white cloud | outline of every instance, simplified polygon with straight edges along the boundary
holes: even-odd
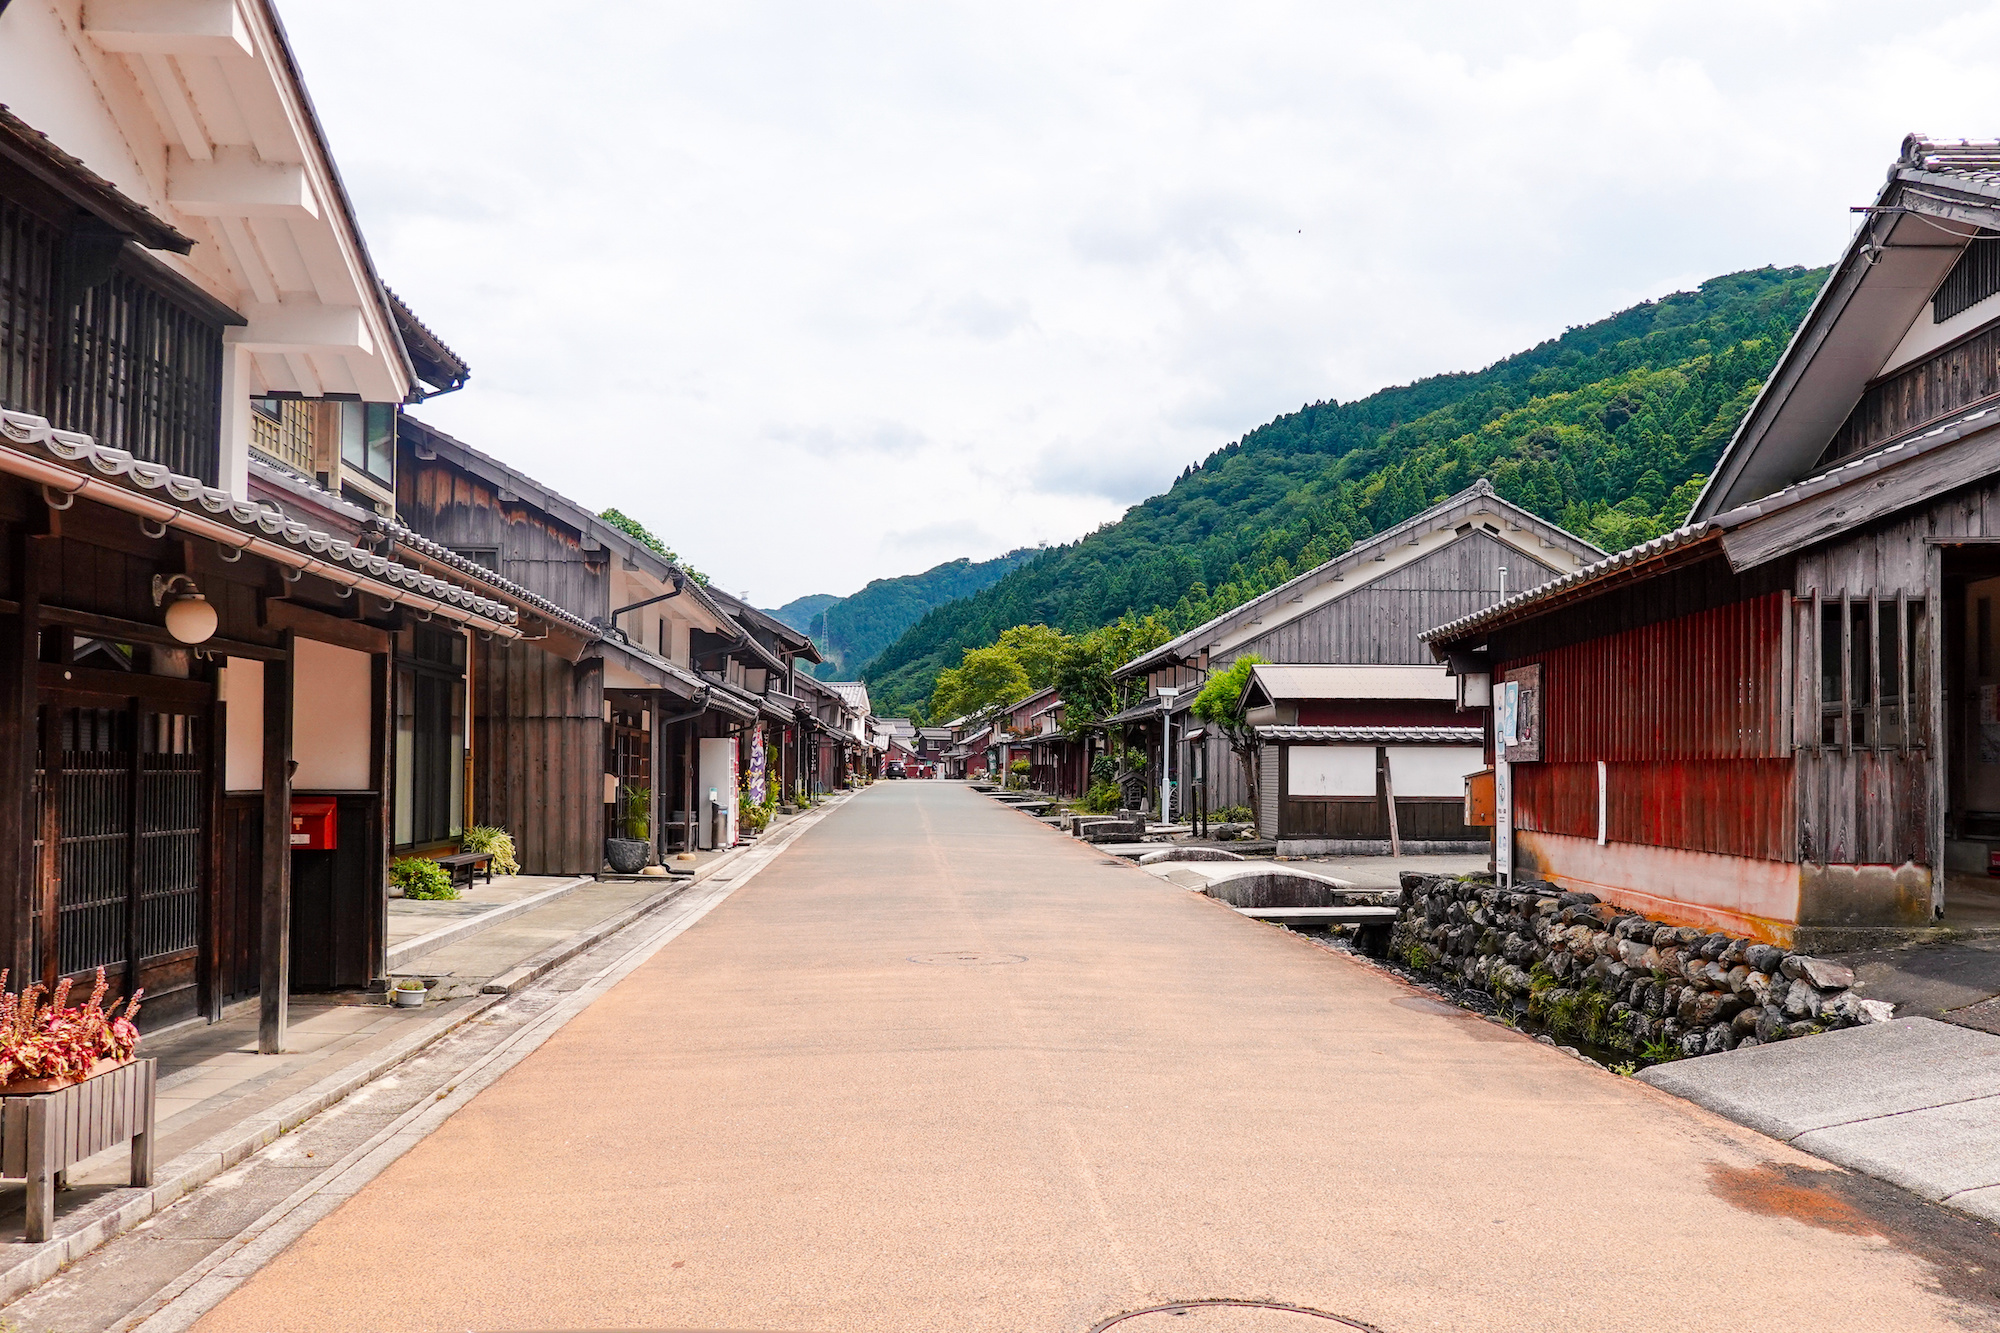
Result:
[[[470,387],[421,410],[427,418],[594,507],[615,503],[649,522],[693,563],[767,604],[1019,545],[1074,539],[1247,429],[1303,403],[1480,364],[1641,299],[1738,267],[1830,261],[1905,133],[1999,134],[2000,10],[1943,5],[1889,24],[1861,4],[983,5],[392,4],[385,0],[293,0],[283,11],[384,277],[475,367]]]

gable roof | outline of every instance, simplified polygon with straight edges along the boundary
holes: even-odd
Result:
[[[1877,378],[1978,229],[2000,230],[2000,141],[1936,140],[1913,134],[1906,138],[1879,194],[1776,366],[1717,462],[1689,518],[1698,522],[1767,497],[1808,476],[1873,379]]]
[[[1455,701],[1458,689],[1442,665],[1374,665],[1268,664],[1253,666],[1239,706],[1245,708],[1302,700],[1409,699]]]
[[[1414,550],[1416,559],[1461,539],[1456,528],[1485,515],[1503,520],[1487,533],[1546,565],[1577,567],[1605,556],[1601,550],[1501,497],[1483,477],[1465,489],[1358,544],[1342,554],[1120,666],[1112,675],[1121,680],[1191,657],[1230,634],[1240,632],[1261,621],[1266,623],[1260,635],[1350,594],[1410,562],[1404,552]],[[1446,539],[1425,545],[1425,538],[1443,531]]]

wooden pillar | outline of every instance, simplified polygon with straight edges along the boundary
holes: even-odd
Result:
[[[283,634],[283,655],[264,665],[263,792],[260,961],[259,1053],[277,1054],[285,1051],[288,1010],[290,932],[291,808],[290,765],[292,748],[294,651],[292,633]]]
[[[222,836],[226,782],[227,703],[219,699],[211,705],[202,724],[204,822],[202,859],[204,879],[201,899],[197,969],[198,1001],[202,1015],[211,1023],[220,1021],[225,980],[221,943],[223,888],[230,870],[224,855]],[[217,673],[210,669],[211,681]]]
[[[685,823],[684,851],[691,854],[697,850],[697,830],[700,823],[696,808],[696,768],[698,756],[698,717],[687,720],[685,724],[683,775],[683,811]]]
[[[667,811],[664,780],[668,771],[665,761],[667,755],[665,732],[660,720],[667,715],[668,696],[656,690],[648,698],[649,715],[648,730],[650,808],[648,830],[654,859],[665,864],[664,815]]]
[[[33,849],[39,812],[35,807],[33,776],[39,739],[37,700],[41,542],[17,529],[11,553],[16,568],[15,595],[20,607],[14,616],[0,618],[0,779],[12,785],[12,798],[0,802],[0,864],[16,887],[0,917],[0,965],[9,971],[8,985],[17,991],[35,976],[32,921],[39,866]]]
[[[392,776],[394,732],[393,700],[394,664],[392,653],[371,653],[371,729],[370,770],[376,793],[375,835],[370,867],[371,903],[368,946],[370,991],[387,984],[387,873],[393,837]],[[469,694],[464,718],[469,757],[471,730]],[[472,773],[466,772],[466,796],[470,802]]]

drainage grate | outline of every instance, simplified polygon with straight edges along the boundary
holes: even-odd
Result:
[[[1176,1302],[1118,1314],[1094,1324],[1088,1333],[1104,1333],[1115,1326],[1126,1325],[1122,1333],[1194,1333],[1203,1327],[1217,1333],[1227,1333],[1304,1328],[1300,1320],[1307,1319],[1371,1333],[1383,1333],[1377,1326],[1320,1310],[1270,1301],[1218,1298]]]
[[[983,966],[1021,963],[1027,961],[1026,957],[1021,955],[967,951],[956,951],[910,956],[907,961],[918,964],[953,966]]]

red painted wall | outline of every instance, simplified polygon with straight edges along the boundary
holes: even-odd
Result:
[[[1544,762],[1513,769],[1518,828],[1593,838],[1597,835],[1597,761],[1607,762],[1607,839],[1781,861],[1796,860],[1795,764],[1789,751],[1784,698],[1783,622],[1789,597],[1778,593],[1590,640],[1501,664],[1498,673],[1538,661],[1543,664]]]

